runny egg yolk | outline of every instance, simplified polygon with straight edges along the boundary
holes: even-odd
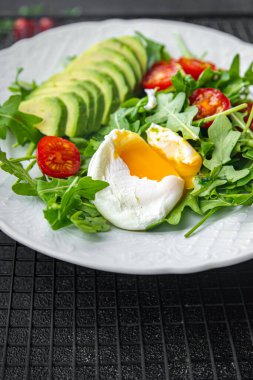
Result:
[[[155,180],[160,181],[165,177],[171,175],[180,176],[176,170],[170,162],[166,158],[162,156],[158,153],[143,139],[137,134],[132,132],[126,131],[120,131],[117,133],[117,137],[114,141],[115,151],[115,157],[119,156],[125,163],[128,167],[131,175],[136,176],[140,178],[147,178],[151,180]]]
[[[176,170],[183,179],[184,179],[186,188],[189,189],[193,188],[193,179],[198,173],[202,165],[202,159],[198,152],[184,139],[180,136],[167,128],[162,127],[154,124],[147,130],[147,134],[148,142],[157,153],[168,160],[168,161]]]

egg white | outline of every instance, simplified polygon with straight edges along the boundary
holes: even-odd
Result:
[[[182,196],[184,187],[184,182],[181,178],[174,175],[169,175],[163,178],[161,181],[151,180],[147,178],[139,178],[135,176],[131,176],[129,169],[125,163],[115,152],[114,142],[117,137],[117,134],[126,132],[123,130],[113,130],[105,139],[91,159],[88,170],[88,175],[95,179],[103,180],[109,183],[109,186],[96,194],[94,204],[102,215],[114,225],[120,228],[130,230],[143,230],[154,223],[158,222],[164,218],[175,206]]]

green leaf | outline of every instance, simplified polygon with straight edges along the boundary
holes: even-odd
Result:
[[[191,192],[187,192],[189,193],[184,197],[182,199],[174,209],[173,209],[165,220],[167,222],[170,224],[175,225],[179,224],[180,221],[182,217],[184,211],[187,207],[189,208],[196,213],[201,215],[202,213],[199,207],[198,200],[198,198],[192,195]]]
[[[94,200],[96,192],[101,190],[108,186],[106,182],[93,179],[89,177],[71,177],[67,179],[53,179],[50,181],[37,180],[37,189],[39,197],[48,205],[44,211],[44,215],[54,230],[56,230],[74,223],[71,220],[72,215],[81,209],[82,205],[83,199],[90,200]]]
[[[249,66],[244,75],[245,79],[250,83],[251,86],[253,83],[253,61]]]
[[[145,46],[148,58],[148,69],[152,67],[154,63],[164,60],[169,60],[170,56],[166,49],[164,45],[150,39],[146,37],[141,33],[139,32],[135,32],[136,35],[140,40],[144,46]]]
[[[229,69],[229,74],[231,78],[238,78],[240,75],[240,58],[239,54],[236,54],[234,57]]]
[[[18,144],[23,145],[27,142],[34,142],[36,145],[43,135],[33,126],[42,120],[41,118],[31,115],[19,112],[18,110],[21,100],[21,96],[15,95],[9,98],[0,108],[0,125],[1,129],[5,128],[0,135],[5,138],[6,136],[6,128],[8,128],[16,138]]]
[[[199,77],[197,82],[196,84],[196,88],[200,88],[205,86],[206,84],[207,83],[212,80],[215,74],[211,67],[209,66],[203,71]]]
[[[18,195],[25,196],[37,196],[38,194],[35,186],[31,186],[31,184],[29,183],[17,182],[12,186],[12,190]]]
[[[6,154],[5,152],[1,151],[1,148],[0,151],[0,168],[6,172],[7,172],[21,180],[27,183],[36,190],[36,185],[34,181],[19,162],[11,162],[13,161],[7,159]]]
[[[182,111],[186,98],[185,93],[178,93],[175,97],[170,93],[161,93],[157,95],[157,106],[154,110],[153,114],[145,119],[146,122],[151,123],[161,124],[166,122],[168,128],[169,128],[175,132],[181,131],[184,138],[187,139],[197,140],[199,134],[200,128],[192,125],[193,118],[197,113],[197,107],[195,106],[188,107],[183,111]]]
[[[110,116],[109,127],[111,130],[116,129],[125,129],[129,130],[130,125],[126,117],[126,116],[129,112],[129,109],[120,108],[119,110],[118,110]]]
[[[236,182],[245,177],[249,174],[250,170],[249,169],[235,170],[233,166],[223,166],[221,169],[220,173],[219,171],[219,178],[223,178],[227,180],[228,182],[232,182],[232,183]]]
[[[177,34],[175,35],[177,44],[179,49],[182,56],[188,58],[196,58],[196,56],[190,51],[181,35],[179,34]]]
[[[22,100],[26,97],[33,91],[37,88],[37,84],[33,81],[31,83],[20,80],[20,76],[23,71],[23,68],[18,68],[17,71],[16,75],[15,80],[9,87],[9,90],[15,94],[19,94],[20,95]]]
[[[201,200],[200,203],[200,207],[203,214],[204,214],[209,211],[215,209],[222,207],[230,207],[231,205],[232,204],[222,199],[209,199],[207,200]]]
[[[198,111],[196,106],[191,106],[186,108],[184,112],[180,113],[170,113],[168,114],[167,125],[168,128],[175,132],[182,132],[183,138],[186,139],[198,140],[199,136],[200,128],[192,125],[193,118],[194,118]]]
[[[208,130],[208,134],[210,141],[214,144],[214,148],[212,154],[212,159],[205,159],[203,164],[207,168],[211,170],[215,168],[223,165],[227,163],[231,160],[231,155],[234,148],[236,144],[240,137],[240,132],[232,130],[232,125],[226,116],[218,116],[211,126],[210,126]]]
[[[110,230],[110,226],[106,219],[101,216],[100,217],[98,212],[95,216],[94,213],[91,217],[88,212],[78,211],[72,215],[70,219],[73,224],[80,230],[83,232],[88,233],[92,233],[105,232]]]

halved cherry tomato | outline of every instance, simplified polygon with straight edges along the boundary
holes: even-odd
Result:
[[[195,118],[196,120],[208,117],[212,115],[217,114],[230,108],[231,106],[230,100],[220,91],[218,89],[210,88],[199,88],[193,92],[190,98],[190,104],[198,107],[198,112]],[[209,122],[201,126],[207,129],[213,122]]]
[[[153,65],[151,69],[147,72],[143,79],[142,84],[144,88],[149,89],[158,88],[159,90],[163,90],[167,88],[172,85],[172,83],[171,78],[176,74],[179,69],[180,71],[180,65],[175,62],[174,60],[170,60],[169,62],[163,61],[157,63]]]
[[[76,146],[71,142],[65,139],[59,137],[51,136],[44,136],[39,142],[37,148],[37,161],[38,165],[43,173],[51,177],[58,178],[65,178],[73,175],[79,170],[80,166],[80,154]]]
[[[185,73],[190,75],[196,80],[198,79],[201,74],[207,67],[211,67],[212,70],[216,70],[217,69],[215,65],[213,63],[199,60],[194,58],[192,58],[180,57],[177,62],[180,64]]]
[[[248,102],[247,105],[246,113],[247,111],[247,113],[245,117],[244,118],[245,123],[247,123],[251,110],[253,106],[253,102]],[[253,119],[250,125],[250,129],[253,130]],[[244,112],[245,112],[245,108],[244,110],[241,111]]]

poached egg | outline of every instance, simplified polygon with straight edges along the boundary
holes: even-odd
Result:
[[[163,128],[157,125],[152,125],[147,132],[149,144],[137,134],[127,130],[114,130],[109,133],[91,159],[88,170],[88,175],[95,179],[103,180],[109,183],[109,186],[96,194],[94,203],[100,213],[114,225],[120,228],[130,230],[144,230],[151,225],[160,221],[171,211],[182,197],[185,185],[185,181],[179,166],[181,157],[174,146],[174,155],[178,160],[173,160],[168,152],[170,147],[164,143],[162,146],[161,141],[166,138],[165,131],[168,128]],[[182,165],[189,165],[190,159],[189,149],[185,149],[184,162],[182,160]],[[161,133],[162,140],[159,140],[158,133]],[[176,136],[168,135],[174,141]],[[182,143],[177,146],[181,149]],[[198,153],[192,148],[194,152],[190,153]],[[178,135],[171,131],[173,134]]]

